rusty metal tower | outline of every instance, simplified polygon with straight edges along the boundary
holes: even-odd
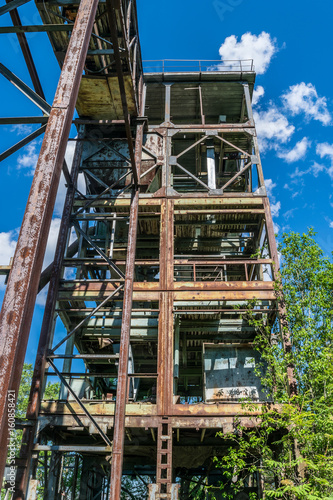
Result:
[[[41,133],[45,133],[1,312],[1,450],[7,448],[6,407],[8,390],[18,391],[36,294],[49,280],[49,288],[40,336],[20,457],[17,461],[15,499],[36,498],[40,458],[47,476],[45,499],[59,500],[63,493],[63,478],[66,455],[75,460],[70,498],[120,500],[123,476],[149,477],[148,499],[190,498],[187,488],[191,477],[200,476],[211,486],[222,480],[213,465],[214,454],[223,452],[223,446],[215,431],[233,432],[236,417],[245,425],[252,425],[239,400],[247,395],[260,405],[268,399],[255,370],[261,356],[252,346],[256,331],[242,316],[250,300],[256,299],[256,312],[272,325],[279,314],[274,289],[278,259],[269,203],[267,199],[251,105],[255,74],[252,60],[226,63],[207,61],[147,61],[142,69],[135,0],[36,1],[44,25],[22,27],[16,8],[25,2],[15,0],[0,9],[11,12],[14,25],[1,31],[18,33],[36,90],[31,90],[7,68],[0,66],[0,73],[12,81],[43,111],[38,131],[3,154],[2,159]],[[62,72],[52,107],[46,104],[24,35],[25,31],[47,31]],[[61,169],[65,175],[68,187],[54,263],[40,275]],[[70,170],[63,159],[72,124],[77,128],[73,161]],[[61,382],[57,401],[44,399],[44,388],[48,380]],[[247,492],[261,493],[260,477],[250,477]],[[86,192],[78,190],[78,176],[84,176]],[[5,456],[3,452],[0,472],[5,468]],[[79,117],[73,121],[75,106]]]

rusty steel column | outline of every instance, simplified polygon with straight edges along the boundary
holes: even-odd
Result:
[[[135,259],[139,203],[139,190],[137,187],[133,194],[130,212],[129,230],[125,280],[121,331],[118,373],[117,391],[114,424],[114,430],[112,454],[110,490],[109,500],[120,500],[123,459],[125,419],[127,392],[128,366],[130,335],[131,316],[133,289],[133,284],[135,265]],[[140,171],[142,150],[143,132],[144,124],[140,123],[137,128],[135,155],[136,168],[140,177]]]
[[[121,491],[122,466],[123,460],[124,434],[127,391],[127,378],[129,353],[130,333],[132,302],[133,284],[135,261],[136,242],[137,232],[139,192],[137,188],[133,195],[130,213],[128,245],[123,304],[123,310],[121,330],[119,359],[117,389],[114,425],[114,432],[112,452],[111,477],[110,490],[110,500],[119,500]]]
[[[97,8],[98,0],[82,0],[80,4],[54,100],[30,192],[4,299],[0,319],[0,447],[1,451],[0,466],[0,474],[2,478],[5,465],[8,433],[7,412],[7,393],[9,389],[14,390],[17,395],[19,386],[29,333],[47,240],[61,171],[85,60]]]

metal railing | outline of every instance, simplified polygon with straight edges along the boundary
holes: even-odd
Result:
[[[176,259],[174,265],[174,281],[202,282],[239,281],[272,281],[273,278],[272,259],[255,259],[223,260],[212,262],[208,260],[200,260]]]
[[[181,59],[177,60],[171,59],[165,59],[161,60],[143,60],[143,68],[145,73],[161,73],[206,72],[255,72],[253,59],[239,60],[191,60]]]

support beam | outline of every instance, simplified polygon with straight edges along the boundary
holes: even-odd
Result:
[[[23,25],[7,26],[0,26],[0,34],[17,33],[24,33],[47,32],[54,32],[63,31],[67,32],[73,30],[74,25],[70,24],[45,24],[41,25],[29,25],[21,26]]]
[[[51,220],[67,143],[92,29],[99,0],[82,0],[79,7],[72,36],[69,43],[68,50],[59,81],[55,97],[31,188],[11,270],[0,316],[0,328],[1,362],[0,375],[2,382],[0,390],[0,447],[2,451],[0,462],[0,476],[2,477],[5,465],[8,433],[7,412],[7,390],[12,389],[17,395],[19,386],[33,312]]]
[[[170,123],[171,115],[171,89],[172,83],[165,83],[165,111],[164,122],[165,124],[169,124]]]
[[[38,137],[46,131],[46,125],[42,125],[40,128],[33,132],[23,139],[11,147],[1,154],[0,155],[0,162],[7,158],[16,152],[20,149],[25,146]]]
[[[11,0],[11,1],[7,3],[8,4],[1,7],[0,8],[0,16],[4,15],[4,14],[12,11],[18,7],[23,5],[29,2],[31,0]]]
[[[110,500],[120,500],[121,485],[124,445],[125,411],[126,406],[129,350],[132,301],[133,295],[133,284],[135,261],[136,242],[138,218],[138,205],[139,193],[137,189],[133,195],[131,207],[126,270],[123,305],[123,318],[121,330],[120,350],[118,370],[117,393],[115,416],[113,447],[111,475],[111,481]]]
[[[9,81],[29,99],[47,115],[49,115],[51,110],[51,106],[46,102],[44,98],[41,97],[19,78],[10,70],[0,63],[0,73]]]
[[[110,30],[114,53],[115,64],[117,72],[119,88],[120,92],[125,124],[125,128],[128,145],[132,168],[134,182],[137,187],[138,183],[140,178],[138,165],[136,163],[133,141],[130,122],[130,117],[128,107],[123,71],[118,40],[118,35],[117,20],[115,2],[114,0],[106,0],[106,9],[110,25]]]
[[[0,125],[5,125],[26,124],[39,124],[39,123],[43,124],[47,123],[49,117],[45,116],[35,116],[33,117],[0,117]]]
[[[111,477],[110,500],[120,500],[123,462],[125,419],[128,379],[128,369],[130,338],[131,315],[133,296],[133,285],[135,266],[135,259],[138,219],[139,201],[139,191],[135,188],[132,197],[130,213],[129,230],[124,292],[120,350],[118,370],[117,393],[116,403],[112,461],[111,466]],[[138,170],[138,179],[140,175],[144,123],[140,123],[137,128],[137,132],[135,154],[135,163]],[[144,101],[141,90],[140,109],[142,115],[144,110]],[[142,78],[141,80],[141,88],[142,90]]]
[[[250,93],[248,84],[243,84],[244,90],[244,94],[246,103],[247,115],[251,124],[253,125],[254,123],[252,107]]]

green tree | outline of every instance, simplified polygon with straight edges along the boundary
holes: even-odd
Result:
[[[16,406],[16,419],[25,419],[29,399],[30,389],[33,373],[33,368],[32,364],[25,363],[23,367],[22,375],[20,385]],[[44,399],[57,399],[59,394],[60,384],[48,382],[45,388]]]
[[[17,422],[24,421],[25,419],[29,400],[30,390],[33,372],[33,365],[25,363],[23,367],[19,391],[17,396],[15,416]],[[44,398],[47,399],[57,399],[59,394],[60,384],[48,382],[45,389]],[[15,444],[16,450],[16,457],[18,457],[22,440],[23,430],[19,429],[15,429],[15,431],[11,438]],[[44,475],[41,468],[39,472],[40,485],[38,493],[38,498],[43,499],[44,481]],[[44,452],[44,460],[49,460],[49,452]],[[6,492],[3,488],[1,492],[1,500],[5,497]]]
[[[280,247],[281,257],[281,282],[277,284],[277,294],[280,305],[286,308],[292,349],[286,356],[281,340],[271,345],[272,325],[268,325],[253,313],[253,304],[249,304],[248,320],[259,331],[255,343],[268,366],[266,373],[263,378],[276,403],[275,408],[267,404],[257,425],[250,431],[239,425],[235,434],[221,437],[229,444],[228,453],[222,457],[216,457],[216,464],[223,472],[227,486],[222,486],[224,498],[232,498],[235,493],[241,491],[248,477],[260,473],[263,479],[264,493],[265,498],[312,500],[333,499],[333,308],[333,263],[323,253],[315,240],[315,233],[311,228],[306,234],[290,233],[283,235]],[[299,394],[289,396],[286,375],[289,363],[293,363]],[[249,412],[256,406],[250,402],[243,402]],[[283,299],[279,292],[282,285]]]

